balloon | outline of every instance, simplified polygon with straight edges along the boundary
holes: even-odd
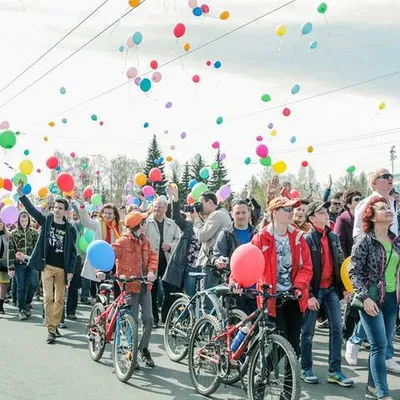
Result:
[[[21,161],[19,165],[19,169],[22,173],[26,175],[30,175],[33,171],[34,166],[33,165],[32,161],[26,159],[22,161]]]
[[[60,92],[62,95],[66,94],[66,89],[63,87],[61,87],[60,90]]]
[[[160,82],[162,78],[162,74],[158,71],[155,71],[152,75],[152,76],[151,80],[156,83]]]
[[[17,186],[19,185],[19,181],[22,181],[25,185],[27,182],[27,177],[23,173],[19,172],[12,178],[12,180],[15,186]]]
[[[63,197],[72,197],[70,198],[74,197],[75,193],[73,190],[71,191],[63,191],[62,194]]]
[[[223,123],[223,118],[222,117],[218,117],[216,121],[217,124],[220,125]]]
[[[200,79],[199,75],[195,75],[192,77],[192,81],[195,83],[199,83]]]
[[[141,0],[129,0],[129,5],[133,8],[137,7],[140,4]]]
[[[247,157],[244,162],[247,166],[248,165],[251,163],[251,158],[249,157]]]
[[[219,69],[221,66],[222,65],[220,61],[216,61],[214,64],[214,68]]]
[[[209,190],[208,186],[203,182],[198,182],[192,189],[192,193],[191,191],[192,196],[195,201],[199,201],[199,199],[201,195]]]
[[[123,52],[125,49],[123,45],[122,45],[117,49],[121,52]]]
[[[300,198],[301,196],[299,191],[294,189],[295,190],[293,190],[290,192],[291,196],[291,198]]]
[[[351,257],[347,257],[344,261],[341,266],[340,273],[342,282],[346,290],[350,293],[354,293],[354,289],[348,273],[348,270],[350,266],[351,262]]]
[[[68,122],[66,118],[63,118],[62,121],[63,124],[67,124],[67,122]]]
[[[23,194],[25,195],[29,195],[31,193],[32,189],[31,185],[29,184],[25,184],[22,190]]]
[[[132,39],[134,43],[134,44],[138,45],[142,42],[143,38],[143,36],[141,32],[135,32],[132,37]]]
[[[190,52],[190,48],[191,48],[189,43],[185,43],[183,47],[184,51],[188,52],[189,50]]]
[[[19,211],[17,207],[13,205],[7,205],[1,209],[0,217],[3,223],[7,225],[11,225],[16,223],[18,220],[19,215]]]
[[[150,67],[155,70],[156,69],[158,68],[158,62],[156,60],[152,60],[150,63]]]
[[[290,140],[290,141],[292,144],[296,142],[296,140],[297,140],[295,136],[292,136]]]
[[[202,7],[201,8],[204,14],[205,12],[205,14],[209,13],[210,10],[208,5],[204,4],[200,6]]]
[[[68,173],[62,173],[57,176],[56,181],[58,187],[61,191],[65,192],[69,192],[73,190],[75,186],[75,184],[74,179],[72,175]]]
[[[27,149],[25,150],[24,151],[24,155],[27,156],[29,155],[29,150]]]
[[[11,191],[13,185],[11,180],[7,178],[6,177],[3,181],[3,188],[6,190]]]
[[[221,155],[220,153],[219,160],[222,161],[226,158],[226,154],[225,153],[222,153]]]
[[[125,200],[125,204],[127,205],[131,205],[133,202],[133,198],[135,197],[131,194],[130,194],[126,196]]]
[[[286,163],[283,161],[279,161],[272,165],[273,170],[277,173],[280,174],[284,173],[286,171],[287,167]]]
[[[312,153],[314,150],[313,146],[309,146],[307,149],[308,153]]]
[[[152,168],[149,172],[149,177],[150,181],[155,182],[161,182],[162,180],[162,174],[160,169],[156,168]]]
[[[172,162],[173,160],[174,159],[170,156],[167,156],[166,159],[167,162]]]
[[[185,34],[186,30],[186,28],[184,24],[183,23],[179,23],[176,25],[175,26],[173,30],[173,33],[176,38],[180,38],[181,37]]]
[[[147,122],[145,122],[143,126],[145,127],[143,128],[148,128],[149,127],[149,123]]]
[[[85,240],[89,243],[93,241],[95,236],[95,232],[94,231],[87,228],[85,228],[84,231],[84,236]]]
[[[1,121],[0,128],[0,129],[4,130],[5,129],[9,129],[9,122],[7,121],[3,121],[2,123]]]
[[[298,93],[299,93],[300,89],[300,85],[298,84],[296,84],[292,87],[291,92],[294,95]]]
[[[257,142],[258,141],[262,141],[263,139],[264,138],[260,135],[256,137]]]
[[[10,149],[14,147],[16,143],[16,134],[13,132],[9,130],[6,130],[1,133],[0,134],[0,146],[4,148],[5,149]]]
[[[46,187],[41,187],[43,188],[39,189],[38,193],[38,197],[41,198],[45,198],[48,194],[48,188]]]
[[[100,194],[93,194],[91,198],[91,204],[97,207],[98,205],[99,207],[102,203],[102,198]]]
[[[46,143],[48,141],[48,137],[46,136],[44,136],[43,139]]]
[[[381,110],[385,109],[386,105],[384,102],[381,102],[379,105],[379,110]]]
[[[316,49],[318,46],[318,42],[316,41],[311,41],[309,45],[309,48],[312,49]]]
[[[207,66],[211,66],[211,61],[207,61],[206,64]]]
[[[89,186],[85,188],[83,192],[83,195],[85,199],[89,199],[93,196],[94,192],[92,188]]]
[[[228,11],[223,11],[220,15],[220,19],[223,20],[227,20],[229,18],[230,14]]]
[[[155,193],[154,189],[153,188],[153,187],[147,185],[143,187],[143,193],[145,197],[149,197],[154,195]]]
[[[261,144],[256,147],[256,154],[261,158],[266,158],[268,155],[268,147],[265,145],[263,144]]]
[[[281,37],[285,35],[286,31],[286,29],[284,25],[278,25],[276,29],[276,34]]]
[[[197,17],[202,15],[203,13],[202,9],[200,8],[202,7],[195,7],[192,11],[195,16],[197,16]]]
[[[275,129],[271,131],[270,134],[273,138],[274,137],[277,135],[277,131]]]
[[[262,95],[261,99],[263,102],[267,102],[271,101],[271,98],[269,94],[266,94]]]
[[[170,151],[171,149],[172,151],[176,149],[175,145],[171,145],[170,147]]]
[[[151,88],[151,81],[147,78],[143,78],[140,83],[140,87],[143,92],[148,92]]]
[[[188,4],[191,9],[192,7],[192,9],[196,7],[197,7],[197,0],[189,0]]]
[[[312,31],[313,27],[312,23],[311,22],[307,22],[303,24],[301,28],[301,33],[302,35],[306,35],[310,33]]]
[[[195,201],[190,193],[189,195],[188,193],[186,200],[187,204],[189,204],[190,205],[195,203]]]
[[[184,139],[185,139],[187,135],[186,132],[182,132],[180,135],[181,138]]]
[[[54,181],[50,182],[50,183],[48,187],[48,189],[52,194],[56,194],[59,193],[58,187],[55,181]]]
[[[202,179],[208,179],[209,177],[209,172],[208,168],[205,167],[200,170],[199,174]]]
[[[2,188],[4,184],[4,182],[3,178],[0,178],[0,188]],[[1,200],[0,202],[0,208],[1,206]]]
[[[317,11],[322,14],[325,14],[326,10],[327,12],[328,7],[326,3],[324,2],[322,2],[322,4],[321,2],[317,8]]]
[[[172,106],[172,102],[167,102],[165,106],[167,108],[171,108]]]
[[[216,149],[220,148],[220,143],[217,141],[216,141],[212,143],[212,148]]]
[[[84,236],[80,236],[78,242],[78,247],[82,252],[86,252],[89,245],[90,244],[86,241]]]
[[[308,161],[304,161],[301,163],[302,167],[306,168],[304,167],[308,167],[309,164]]]
[[[218,169],[218,163],[219,162],[215,161],[210,165],[212,166],[210,166],[212,170],[214,170]]]
[[[231,193],[231,189],[229,185],[223,185],[219,190],[221,198],[224,200],[225,200],[229,197]]]
[[[133,41],[132,37],[128,37],[126,43],[127,43],[127,47],[129,48],[133,48],[135,45],[134,41]]]
[[[247,243],[236,248],[231,257],[230,266],[232,277],[240,286],[247,287],[251,286],[259,281],[262,276],[265,266],[265,262],[263,254],[259,248],[251,243]]]
[[[115,254],[113,249],[110,244],[105,241],[101,240],[95,240],[91,243],[90,243],[87,249],[87,258],[89,262],[94,269],[103,271],[104,272],[108,272],[112,270],[114,266],[115,258]]]
[[[268,156],[265,158],[260,158],[260,164],[266,167],[267,167],[271,166],[272,162],[271,158],[272,157]]]
[[[97,115],[93,114],[92,113],[91,118],[93,121],[97,121],[98,118]]]
[[[353,164],[352,166],[349,166],[346,171],[350,174],[353,174],[355,172],[356,168]]]
[[[51,121],[47,124],[51,127],[54,127],[55,126],[55,122],[53,121]]]
[[[134,79],[134,83],[138,86],[139,86],[141,81],[141,77],[137,76],[139,77],[137,77]]]
[[[268,126],[269,129],[272,129],[274,125],[272,124],[274,123],[269,123]]]
[[[188,184],[188,187],[191,191],[193,187],[198,183],[196,179],[191,179]]]
[[[137,76],[138,72],[136,68],[134,67],[129,68],[126,72],[126,76],[130,79],[134,79]]]
[[[287,117],[290,116],[291,112],[291,111],[290,109],[286,107],[286,108],[283,109],[282,114]]]

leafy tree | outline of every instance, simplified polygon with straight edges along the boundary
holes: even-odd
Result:
[[[220,150],[218,149],[214,163],[213,164],[218,168],[212,168],[212,172],[211,177],[209,183],[209,189],[215,193],[220,187],[224,185],[229,183],[228,174],[228,172],[222,160],[220,160]]]
[[[151,142],[149,147],[148,152],[143,171],[147,176],[152,168],[157,168],[161,170],[162,176],[162,181],[160,182],[152,183],[157,193],[157,194],[161,195],[165,193],[165,190],[167,182],[164,171],[165,165],[164,160],[161,164],[155,161],[162,157],[162,153],[158,143],[156,135],[153,135],[153,138]]]

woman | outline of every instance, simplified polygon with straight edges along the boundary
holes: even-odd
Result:
[[[305,214],[306,208],[310,203],[310,201],[306,199],[300,199],[300,203],[301,202],[300,206],[295,208],[294,211],[294,227],[299,230],[305,232],[303,233],[307,233],[311,230],[311,226],[306,220]]]
[[[366,397],[387,400],[391,399],[387,381],[387,371],[385,359],[387,345],[394,333],[398,308],[398,298],[397,293],[399,284],[397,276],[399,264],[400,240],[389,229],[394,217],[387,200],[383,197],[375,197],[368,202],[362,216],[363,226],[363,233],[358,236],[353,248],[349,274],[357,297],[363,304],[363,310],[359,312],[361,320],[371,346],[369,361],[368,385],[366,391]]]
[[[8,249],[8,243],[9,235],[6,227],[4,223],[0,219],[0,314],[5,314],[4,308],[3,306],[7,291],[7,287],[10,282],[10,278],[8,274],[8,263],[7,259]]]

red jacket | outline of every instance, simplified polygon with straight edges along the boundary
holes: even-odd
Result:
[[[308,305],[308,289],[312,278],[313,270],[312,262],[309,249],[302,232],[296,229],[292,226],[288,226],[288,233],[292,256],[292,286],[301,290],[302,296],[299,302],[301,311],[304,313]],[[276,246],[271,223],[253,237],[252,243],[261,249],[263,253],[265,261],[265,267],[263,276],[259,282],[259,285],[263,284],[272,285],[271,293],[275,294],[277,285],[277,259]],[[270,299],[268,302],[268,312],[272,317],[276,317],[276,299]],[[258,302],[260,306],[263,299],[259,298]]]

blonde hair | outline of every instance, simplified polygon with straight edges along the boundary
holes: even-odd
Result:
[[[389,171],[385,168],[379,168],[373,173],[369,174],[368,179],[368,183],[369,185],[372,190],[375,190],[376,185],[376,181],[379,176],[381,176],[384,171]]]

